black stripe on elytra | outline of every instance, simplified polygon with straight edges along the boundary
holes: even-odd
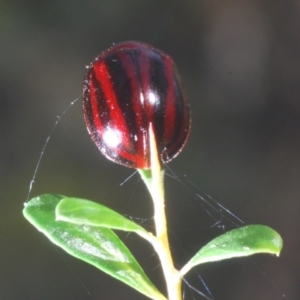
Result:
[[[159,153],[164,147],[164,119],[166,112],[166,102],[168,90],[168,85],[165,72],[165,63],[161,55],[155,52],[156,56],[150,58],[150,71],[149,78],[150,90],[152,90],[158,95],[159,99],[158,103],[155,107],[154,118],[154,122],[156,138],[157,143],[159,143]]]
[[[91,97],[90,88],[90,82],[89,78],[90,72],[88,72],[84,81],[84,85],[83,104],[83,108],[85,119],[85,120],[90,131],[94,128],[93,122],[93,118],[91,102],[90,101]]]
[[[106,58],[105,62],[110,75],[115,94],[120,108],[124,117],[130,137],[131,143],[135,144],[134,136],[139,133],[138,132],[136,121],[136,114],[134,111],[132,100],[133,94],[130,78],[128,77],[124,63],[120,57],[117,54],[113,53]],[[129,49],[125,54],[130,54]],[[136,78],[132,79],[136,81]],[[129,150],[135,150],[134,148]]]
[[[140,117],[140,123],[139,125],[136,118],[136,127],[140,127],[146,130],[147,131],[148,130],[147,125],[147,121],[145,107],[144,103],[141,103],[140,95],[142,92],[142,74],[144,71],[144,67],[140,62],[140,56],[142,51],[141,49],[137,49],[135,50],[131,50],[127,52],[130,57],[134,68],[136,84],[137,85],[139,90],[138,93],[138,99],[134,99],[139,102],[140,108],[140,113],[142,114]],[[134,113],[136,117],[136,112],[134,112]],[[134,109],[131,110],[134,111]]]
[[[95,91],[96,96],[97,108],[99,115],[100,121],[102,125],[103,128],[99,128],[101,129],[105,129],[111,119],[110,113],[110,109],[107,105],[107,100],[100,82],[97,79],[94,71],[93,70],[92,77],[93,83]],[[95,127],[96,129],[96,125],[94,123]]]
[[[171,157],[181,148],[183,143],[186,138],[187,132],[184,132],[182,128],[186,126],[185,122],[189,122],[189,117],[185,118],[186,115],[189,116],[189,107],[187,103],[182,90],[181,89],[181,83],[179,77],[175,72],[173,80],[174,84],[172,88],[174,88],[175,102],[175,121],[174,119],[175,124],[174,131],[172,137],[167,146],[168,150],[168,156]],[[188,131],[188,126],[187,129]]]
[[[86,76],[86,78],[84,82],[84,102],[83,106],[85,117],[86,123],[93,141],[95,142],[98,148],[101,146],[101,140],[98,135],[94,121],[91,99],[91,87],[90,87],[92,79],[91,78],[91,70],[89,70]]]

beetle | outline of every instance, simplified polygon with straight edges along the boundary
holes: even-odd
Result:
[[[161,164],[167,163],[177,156],[185,145],[189,135],[191,124],[190,108],[182,86],[181,80],[173,60],[169,55],[145,43],[134,41],[127,41],[115,45],[102,53],[88,66],[83,85],[83,110],[84,118],[89,134],[98,148],[108,159],[125,166],[138,169],[150,169],[149,124],[152,124]]]

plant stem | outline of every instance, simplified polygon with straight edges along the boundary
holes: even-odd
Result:
[[[150,143],[151,163],[151,172],[143,170],[139,170],[142,177],[152,197],[154,208],[154,218],[156,230],[156,238],[153,243],[153,246],[159,257],[163,271],[167,286],[168,296],[169,300],[182,300],[181,289],[181,277],[178,271],[174,267],[173,261],[170,250],[167,229],[167,224],[165,210],[164,185],[163,181],[164,175],[159,158],[155,139],[151,124],[149,130],[150,135],[149,139]]]

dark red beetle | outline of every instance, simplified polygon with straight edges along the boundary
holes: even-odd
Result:
[[[129,41],[118,44],[100,54],[89,66],[84,80],[83,91],[83,109],[84,117],[90,136],[102,153],[110,160],[129,167],[139,169],[150,169],[149,133],[149,124],[152,122],[159,154],[162,163],[168,162],[178,155],[186,143],[190,129],[190,110],[173,60],[170,56],[151,46],[140,42]]]

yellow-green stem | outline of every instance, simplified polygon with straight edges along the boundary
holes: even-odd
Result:
[[[139,170],[142,176],[152,197],[154,205],[154,218],[156,230],[156,239],[154,239],[153,246],[157,253],[160,260],[166,282],[169,300],[182,300],[181,287],[181,277],[177,269],[175,269],[169,245],[169,241],[167,231],[167,223],[165,211],[164,185],[163,180],[164,176],[164,172],[161,167],[160,163],[155,139],[151,124],[150,123],[149,133],[151,160],[151,176],[145,176],[145,171]]]

